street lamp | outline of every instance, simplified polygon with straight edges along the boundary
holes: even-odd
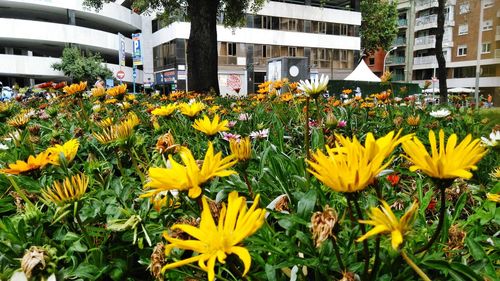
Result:
[[[399,47],[396,46],[392,48],[388,51],[386,53],[384,57],[384,60],[382,73],[384,73],[385,72],[386,60],[387,57],[390,52],[395,50]]]

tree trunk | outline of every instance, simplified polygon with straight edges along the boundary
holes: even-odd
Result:
[[[442,104],[447,104],[448,100],[447,95],[447,77],[446,62],[443,53],[443,49],[442,47],[444,31],[445,13],[445,8],[446,0],[438,0],[437,17],[437,27],[435,48],[437,63],[438,61],[437,77],[439,80],[440,102]]]
[[[218,61],[216,19],[218,8],[220,4],[220,0],[188,0],[188,14],[191,24],[190,35],[187,46],[188,82],[189,90],[200,92],[207,92],[213,89],[219,95],[218,72]]]

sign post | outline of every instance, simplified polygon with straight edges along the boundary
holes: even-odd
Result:
[[[135,85],[137,74],[137,66],[143,64],[142,62],[141,43],[140,36],[141,38],[141,33],[134,33],[133,35],[132,33],[133,49],[133,87],[134,95],[136,92]]]
[[[120,82],[124,79],[125,75],[125,72],[121,70],[119,70],[118,72],[117,70],[116,76]]]

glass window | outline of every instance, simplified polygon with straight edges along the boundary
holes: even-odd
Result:
[[[465,2],[461,4],[460,5],[460,14],[465,14],[469,12],[470,10],[470,6],[469,2]]]
[[[462,24],[464,25],[459,25],[458,35],[464,35],[468,34],[468,24]]]
[[[227,43],[227,55],[230,56],[236,56],[237,52],[236,51],[236,43]]]
[[[457,51],[457,56],[466,56],[467,54],[467,45],[459,45]]]
[[[481,53],[490,53],[491,51],[491,43],[487,42],[488,43],[483,43],[482,45],[482,49]]]
[[[485,20],[483,23],[483,25],[482,30],[485,31],[492,30],[493,28],[493,21],[491,20]]]

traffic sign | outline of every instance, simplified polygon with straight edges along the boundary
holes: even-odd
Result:
[[[437,82],[438,81],[437,77],[433,76],[432,78],[432,82]]]
[[[134,66],[133,71],[133,78],[135,79],[137,76],[136,68]]]
[[[123,80],[123,79],[125,76],[125,72],[121,70],[119,70],[118,72],[117,70],[116,76],[119,80]]]

